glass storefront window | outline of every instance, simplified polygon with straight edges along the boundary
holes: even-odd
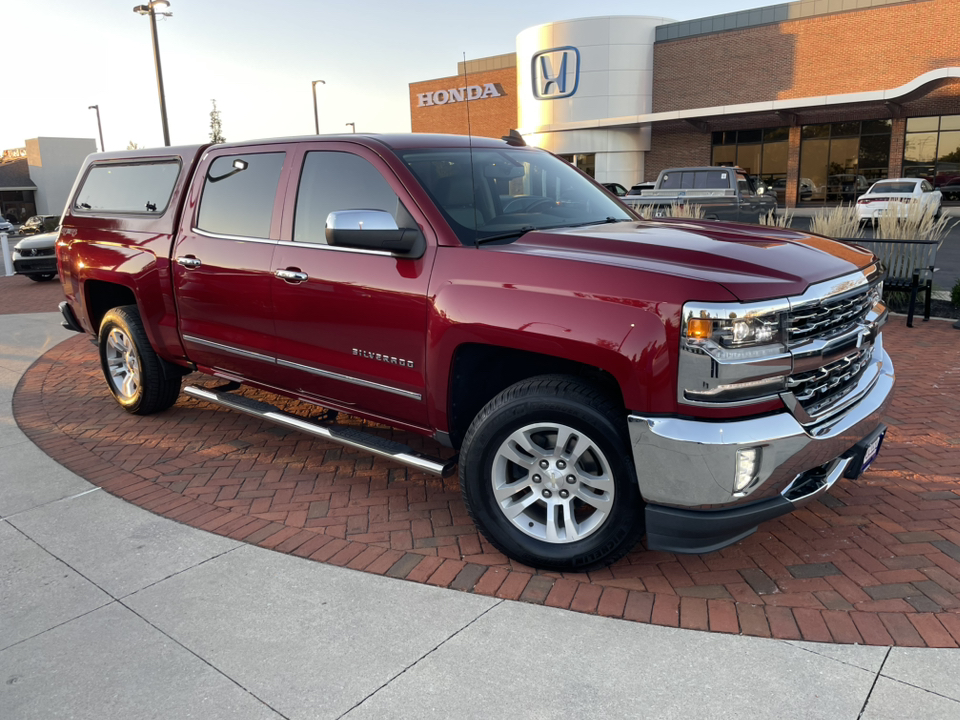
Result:
[[[787,141],[789,137],[789,127],[778,127],[776,128],[768,128],[763,131],[763,138],[764,142],[768,143],[780,141]]]
[[[939,128],[939,117],[920,117],[916,118],[908,118],[906,130],[908,133],[917,132],[927,132],[931,131],[936,132]]]
[[[736,154],[737,150],[735,145],[722,145],[713,147],[712,165],[717,166],[732,166],[736,164]]]
[[[830,136],[830,124],[822,124],[820,125],[809,125],[803,126],[801,135],[803,139],[810,138],[824,138]]]
[[[860,122],[843,122],[843,123],[834,123],[831,128],[831,137],[848,137],[859,136],[861,132]]]
[[[788,144],[785,142],[770,142],[763,145],[762,167],[764,176],[771,175],[786,175],[788,162]]]
[[[747,173],[772,185],[782,203],[786,186],[785,181],[787,164],[789,127],[776,127],[772,128],[731,131],[716,131],[712,133],[712,166],[738,166]]]
[[[737,165],[750,175],[759,174],[761,169],[762,147],[761,143],[752,143],[750,144],[738,144],[737,149]]]
[[[904,159],[905,163],[932,163],[936,157],[936,153],[938,133],[934,132],[928,132],[924,133],[907,133],[905,144]]]
[[[863,120],[861,127],[861,135],[890,134],[892,131],[892,121],[889,119]]]
[[[799,178],[800,202],[852,202],[867,189],[873,180],[885,178],[888,174],[892,122],[888,118],[804,126],[801,131],[800,180]]]
[[[923,178],[938,187],[960,176],[960,115],[908,118],[904,152],[903,173],[905,177]]]

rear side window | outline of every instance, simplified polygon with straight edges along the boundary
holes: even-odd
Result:
[[[169,203],[173,189],[180,172],[180,162],[169,162],[126,164],[110,164],[94,165],[88,173],[76,197],[74,209],[83,212],[160,215],[164,213]]]
[[[258,238],[268,238],[277,190],[286,153],[279,152],[220,156],[212,162],[206,174],[197,222],[197,229],[216,234]]]
[[[386,211],[392,215],[400,227],[411,227],[408,217],[397,196],[380,172],[366,159],[349,153],[330,151],[320,151],[307,153],[303,166],[297,200],[293,241],[326,245],[325,232],[326,219],[330,212],[355,209],[373,209]]]

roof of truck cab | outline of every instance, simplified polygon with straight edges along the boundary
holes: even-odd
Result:
[[[484,137],[471,137],[462,135],[414,133],[380,134],[344,133],[345,134],[315,135],[258,139],[218,145],[204,144],[169,147],[150,148],[102,153],[96,153],[90,156],[91,161],[179,156],[186,158],[195,157],[198,153],[214,147],[227,149],[234,148],[241,149],[255,146],[324,141],[352,142],[368,146],[382,145],[395,150],[401,149],[466,147],[483,148],[502,148],[510,146],[504,140]]]

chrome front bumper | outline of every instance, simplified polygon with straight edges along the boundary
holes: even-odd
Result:
[[[871,361],[856,387],[841,404],[842,409],[807,425],[803,408],[748,420],[711,422],[670,417],[629,416],[629,430],[640,491],[647,504],[648,538],[657,513],[664,511],[678,522],[695,523],[699,517],[709,523],[709,517],[736,517],[742,520],[727,540],[711,534],[714,542],[685,549],[659,548],[700,553],[729,544],[751,532],[758,522],[790,511],[824,493],[842,476],[860,468],[851,466],[850,450],[877,430],[892,399],[895,370],[879,336],[874,346]],[[739,492],[735,489],[738,451],[758,447],[761,459],[753,480]],[[743,522],[753,523],[744,529]]]

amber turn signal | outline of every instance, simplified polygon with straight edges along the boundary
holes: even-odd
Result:
[[[709,319],[697,318],[690,318],[687,323],[687,337],[691,338],[704,339],[711,337],[713,330],[713,321]]]

